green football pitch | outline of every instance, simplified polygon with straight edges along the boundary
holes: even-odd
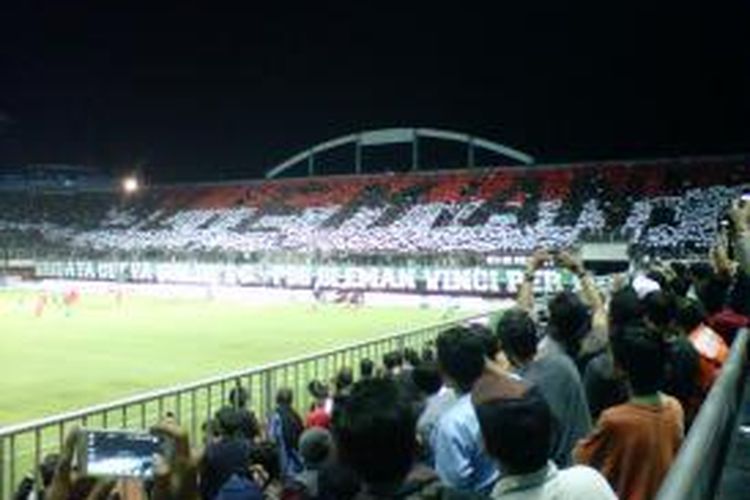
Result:
[[[71,410],[154,389],[320,350],[436,322],[445,317],[445,310],[398,307],[363,307],[354,309],[333,305],[313,307],[307,304],[251,306],[236,302],[201,299],[171,299],[137,295],[127,296],[119,306],[112,295],[83,294],[77,304],[68,309],[57,300],[50,301],[38,318],[34,313],[39,292],[0,291],[0,426]]]

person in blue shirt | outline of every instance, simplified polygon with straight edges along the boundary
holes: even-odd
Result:
[[[456,402],[445,411],[438,421],[431,438],[435,464],[435,470],[443,483],[456,489],[488,494],[499,477],[499,472],[493,460],[485,453],[479,424],[471,398],[471,389],[483,374],[486,358],[484,345],[480,336],[469,328],[455,327],[441,333],[437,340],[437,351],[439,366],[447,384],[455,389],[458,395]]]
[[[291,477],[303,470],[302,459],[297,448],[298,440],[304,429],[302,419],[292,407],[293,394],[290,388],[280,388],[276,396],[276,407],[270,418],[268,436],[278,446],[279,452],[282,477]]]

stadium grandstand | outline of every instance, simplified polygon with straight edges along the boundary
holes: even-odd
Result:
[[[368,255],[511,254],[526,254],[538,247],[565,248],[589,241],[623,241],[636,253],[681,257],[703,254],[714,240],[720,213],[750,179],[747,159],[712,159],[492,168],[399,174],[322,177],[216,184],[151,186],[130,197],[116,190],[30,190],[6,187],[1,201],[0,224],[6,251],[54,251],[61,255],[105,257],[119,251],[210,259],[232,259],[265,252],[277,252]],[[34,234],[44,229],[44,237],[24,238],[22,233]]]
[[[111,189],[114,185],[114,178],[99,168],[79,165],[55,164],[31,164],[23,167],[7,168],[0,171],[0,189],[74,189],[81,188],[86,190],[95,189]]]
[[[139,477],[116,485],[121,498],[249,499],[502,498],[663,499],[710,498],[728,491],[745,438],[740,423],[748,417],[747,368],[750,303],[750,204],[743,201],[750,186],[750,156],[708,157],[538,165],[531,156],[485,139],[433,129],[392,129],[351,134],[310,148],[269,170],[265,180],[137,186],[124,191],[111,178],[81,169],[45,165],[0,178],[0,318],[9,326],[4,338],[62,350],[73,359],[84,325],[101,344],[95,356],[107,372],[117,372],[103,399],[50,416],[0,426],[0,498],[66,498],[81,478],[71,478],[70,468],[99,463],[106,475]],[[142,431],[153,426],[174,443],[166,473],[132,449],[95,449],[94,427],[111,439],[113,430]],[[217,371],[163,372],[169,381],[137,385],[138,371],[179,364],[214,368],[197,351],[210,356],[225,341],[224,355],[280,341],[283,350]],[[428,139],[455,141],[466,147],[466,166],[459,169],[421,170],[419,144]],[[411,167],[406,172],[367,173],[362,163],[363,147],[409,144]],[[335,328],[354,330],[377,319],[367,309],[393,303],[386,332],[363,329],[360,337],[343,336],[326,345],[309,339]],[[351,175],[317,175],[326,151],[344,145],[355,147]],[[256,321],[226,340],[222,324],[241,317]],[[478,165],[476,147],[505,158],[501,166]],[[144,298],[170,301],[144,322]],[[204,330],[188,341],[188,323],[201,317]],[[277,314],[264,328],[260,306],[267,305]],[[301,164],[307,177],[280,178]],[[36,356],[20,349],[1,360]],[[190,461],[190,446],[203,452],[199,463]],[[148,357],[160,335],[166,349]],[[250,316],[232,316],[239,310],[254,308]],[[282,329],[282,323],[299,323],[295,331]],[[82,375],[95,383],[99,371]],[[117,326],[118,337],[102,334]],[[68,386],[57,393],[75,397]],[[29,404],[27,393],[13,401]],[[183,316],[177,332],[168,328]]]

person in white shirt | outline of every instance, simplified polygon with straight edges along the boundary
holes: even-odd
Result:
[[[519,398],[507,399],[488,398],[474,401],[486,450],[497,462],[503,474],[491,491],[490,498],[497,500],[523,500],[527,499],[542,500],[616,500],[616,496],[606,479],[596,470],[583,465],[560,470],[550,459],[553,431],[553,418],[550,408],[540,393],[534,389]]]

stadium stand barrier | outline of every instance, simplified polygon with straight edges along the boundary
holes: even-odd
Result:
[[[187,384],[148,392],[123,399],[33,421],[0,428],[0,498],[9,498],[21,477],[33,471],[35,482],[39,486],[41,479],[38,466],[46,453],[58,451],[68,430],[75,426],[98,428],[146,428],[171,413],[188,431],[195,443],[200,437],[201,427],[222,405],[229,404],[228,393],[235,386],[244,386],[250,395],[250,406],[264,421],[273,409],[275,390],[283,386],[294,389],[296,406],[303,407],[310,402],[306,384],[312,379],[329,380],[343,366],[355,367],[357,362],[366,356],[378,362],[386,352],[407,347],[419,348],[435,338],[439,332],[458,324],[486,320],[490,313],[465,315],[417,329],[399,332],[325,351],[233,372]]]
[[[733,431],[748,369],[748,344],[750,332],[746,329],[739,332],[733,343],[730,356],[724,366],[720,377],[714,384],[687,436],[676,459],[663,483],[657,496],[657,500],[701,500],[714,497],[722,469],[729,439]]]

